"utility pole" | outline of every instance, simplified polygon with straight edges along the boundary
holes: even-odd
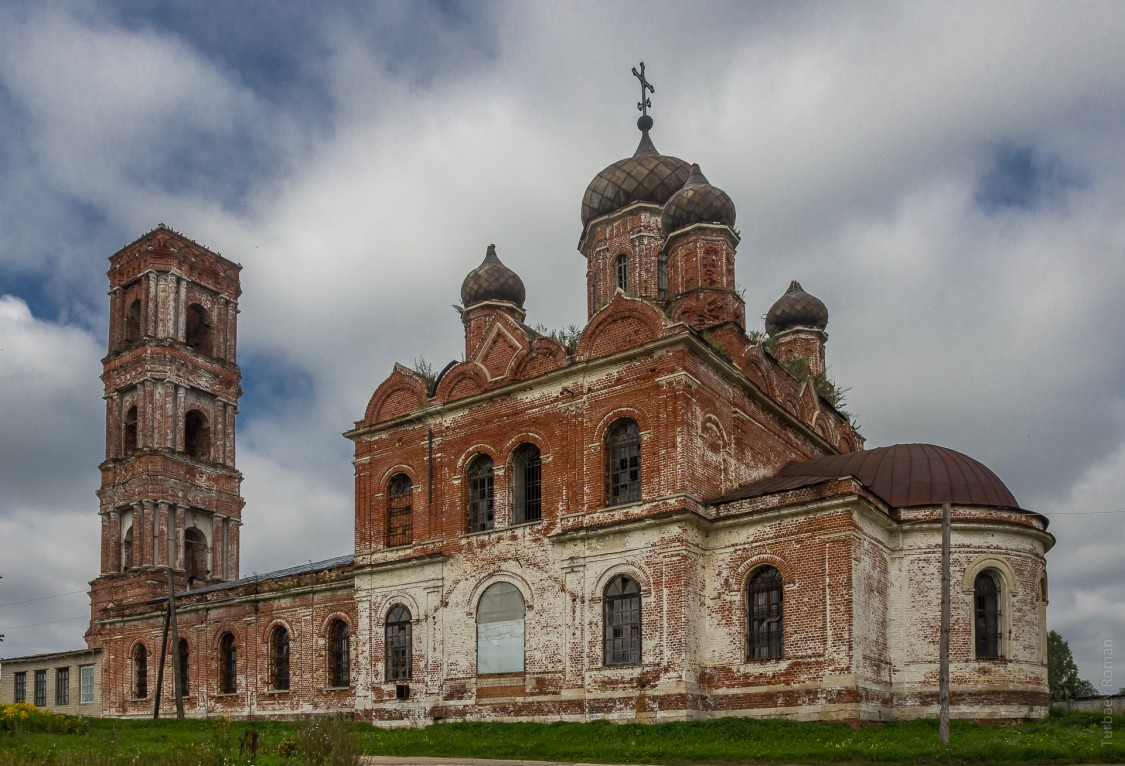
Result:
[[[167,567],[167,576],[169,595],[168,609],[172,636],[173,684],[177,719],[184,719],[184,708],[181,667],[183,662],[180,652],[180,643],[177,625],[177,620],[174,593],[174,584],[172,568]]]
[[[939,740],[942,745],[948,745],[950,732],[949,709],[950,704],[949,679],[949,651],[951,584],[950,586],[951,530],[951,503],[944,503],[942,509],[942,547],[941,570],[941,616],[939,662],[939,701],[940,711]]]

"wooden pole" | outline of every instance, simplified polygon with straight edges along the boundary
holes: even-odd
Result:
[[[181,673],[182,659],[180,652],[180,644],[177,625],[177,620],[174,596],[174,584],[172,568],[167,567],[167,576],[169,595],[168,609],[172,636],[173,684],[177,719],[184,719],[183,689],[181,681],[182,677]]]
[[[951,584],[950,586],[951,508],[950,503],[944,503],[942,510],[942,548],[941,571],[941,615],[939,665],[939,698],[940,714],[939,737],[941,745],[948,745],[950,732],[949,652]]]
[[[154,704],[153,719],[159,719],[165,661],[166,661],[170,614],[166,608],[164,620],[160,657],[158,666],[157,681]]]

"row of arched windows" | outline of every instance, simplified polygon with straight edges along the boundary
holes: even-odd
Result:
[[[614,261],[614,274],[616,287],[620,290],[627,293],[629,289],[629,274],[628,259],[626,254],[619,254]],[[658,298],[663,299],[667,297],[668,289],[667,266],[667,252],[661,251],[658,255],[657,264]]]
[[[605,501],[608,506],[637,502],[641,499],[640,428],[631,418],[621,418],[610,425],[605,434]],[[539,448],[531,442],[524,442],[513,451],[509,466],[511,510],[511,523],[515,525],[536,522],[542,518],[542,458]],[[466,466],[464,481],[466,489],[465,526],[467,532],[487,531],[496,527],[494,465],[492,457],[479,452],[469,460]],[[390,478],[385,489],[386,528],[385,545],[389,548],[413,543],[413,483],[406,473],[397,473]]]
[[[209,460],[211,455],[210,425],[207,416],[197,409],[192,409],[185,414],[183,422],[184,444],[184,452],[191,457],[202,460]],[[125,455],[133,454],[139,450],[138,427],[138,408],[132,405],[126,412],[124,417],[123,450]]]
[[[338,618],[330,623],[326,635],[327,657],[327,687],[332,688],[345,688],[351,685],[350,671],[351,663],[350,658],[351,642],[349,625]],[[290,689],[291,678],[289,630],[283,626],[277,626],[270,632],[267,644],[269,663],[269,686],[271,690],[285,691]],[[217,660],[218,674],[218,691],[221,695],[238,693],[238,643],[233,633],[227,632],[220,637]],[[139,643],[133,648],[131,693],[134,700],[148,697],[148,653],[144,644]],[[185,695],[189,694],[190,658],[186,639],[179,639],[181,689]],[[409,626],[406,633],[409,645]],[[405,617],[409,625],[409,612]]]
[[[213,339],[211,318],[205,308],[199,304],[190,304],[185,313],[185,344],[200,353],[209,356],[213,356]],[[124,325],[124,341],[127,346],[140,340],[143,336],[141,325],[141,302],[139,298],[132,301],[126,311]]]
[[[476,612],[477,634],[477,674],[482,675],[524,672],[524,620],[527,609],[521,591],[509,582],[496,582],[481,594]],[[641,587],[633,577],[620,573],[609,580],[602,593],[603,663],[606,667],[641,664],[643,642],[643,608]],[[746,582],[746,661],[784,658],[783,580],[780,571],[771,565],[757,568]],[[1001,658],[1000,585],[996,571],[984,570],[974,580],[975,657],[979,660]],[[384,679],[388,682],[412,679],[412,614],[404,604],[395,604],[388,610],[384,625]],[[350,629],[343,620],[333,620],[326,634],[328,687],[350,687]],[[269,687],[277,692],[291,689],[290,636],[287,627],[275,626],[268,637]],[[237,693],[237,643],[234,635],[228,631],[219,638],[219,693]],[[137,643],[133,652],[132,694],[137,699],[148,697],[148,662],[146,646]],[[181,686],[188,694],[189,660],[187,641],[180,638]]]
[[[189,580],[206,580],[210,574],[210,559],[206,534],[195,526],[184,529],[184,556],[185,570]],[[134,539],[133,526],[130,524],[123,537],[121,543],[121,571],[127,571],[137,566]]]

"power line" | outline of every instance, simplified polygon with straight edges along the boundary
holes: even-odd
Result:
[[[10,630],[54,624],[71,621],[79,619],[84,619],[88,617],[88,615],[80,615],[73,617],[36,623],[10,626],[0,626],[0,630]]]
[[[0,607],[15,605],[50,599],[82,593],[88,593],[87,589],[83,589],[64,593],[51,595],[34,598],[18,601],[4,603],[0,604]]]

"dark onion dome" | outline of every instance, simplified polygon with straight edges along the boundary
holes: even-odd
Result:
[[[772,336],[782,331],[796,327],[809,327],[824,330],[828,322],[828,311],[824,303],[814,296],[804,291],[798,281],[792,281],[786,293],[776,301],[766,314],[765,325],[768,334]]]
[[[584,227],[592,219],[639,201],[653,202],[662,205],[681,187],[688,178],[690,171],[688,163],[676,157],[661,155],[652,143],[648,130],[651,125],[651,118],[646,123],[643,118],[637,122],[642,131],[642,138],[634,155],[609,165],[590,182],[583,197],[581,219]]]
[[[701,171],[698,164],[693,164],[688,178],[683,187],[674,193],[665,204],[662,214],[662,225],[665,236],[683,227],[698,223],[722,224],[733,227],[736,213],[734,204],[728,195],[722,190],[710,184]]]
[[[461,300],[465,307],[487,300],[511,302],[522,309],[526,295],[524,284],[519,276],[500,261],[496,254],[495,245],[489,244],[484,261],[466,276],[461,287]]]
[[[892,507],[933,506],[948,502],[957,505],[1020,509],[1018,502],[1000,479],[983,464],[955,450],[928,444],[901,444],[788,463],[774,476],[737,489],[715,502],[727,502],[792,490],[847,476],[853,477]]]

